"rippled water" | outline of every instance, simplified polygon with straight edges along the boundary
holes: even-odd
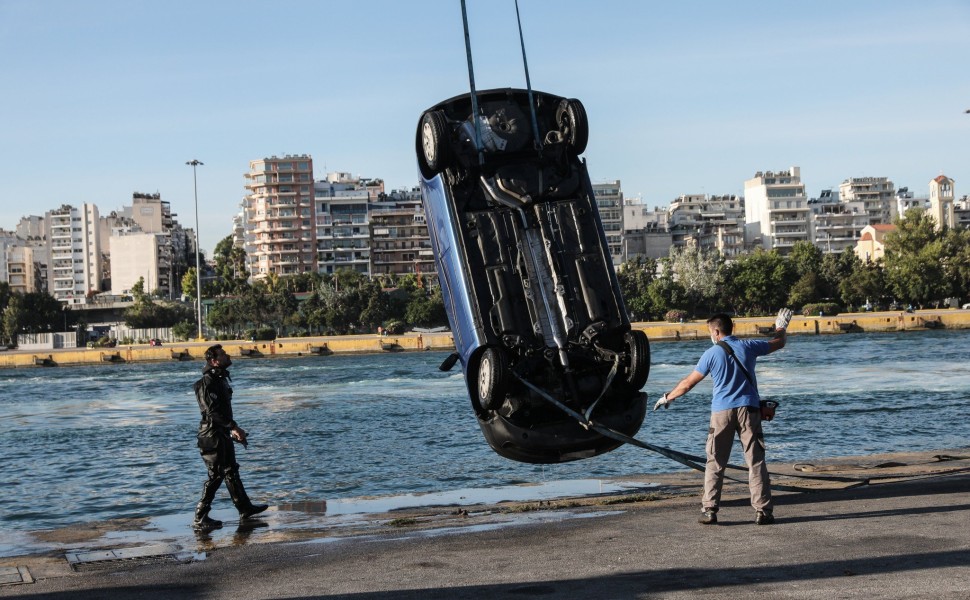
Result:
[[[633,475],[680,470],[680,465],[643,450],[626,446],[597,458],[559,465],[528,465],[505,460],[489,450],[473,416],[459,369],[447,374],[436,369],[447,353],[429,352],[280,359],[238,359],[232,369],[236,420],[250,432],[250,447],[238,453],[245,485],[254,499],[271,504],[596,477]],[[206,472],[194,444],[199,412],[190,388],[201,370],[201,362],[0,370],[0,528],[32,530],[110,518],[152,516],[192,512]],[[970,420],[966,417],[970,392],[970,332],[920,332],[791,337],[787,349],[759,361],[758,378],[764,396],[781,401],[778,420],[766,425],[770,461],[793,461],[884,452],[960,448],[970,445]],[[648,442],[702,455],[710,402],[711,383],[707,379],[667,411],[650,412],[638,436]],[[653,345],[653,366],[646,390],[653,399],[691,371],[706,342],[672,342]],[[229,502],[221,491],[216,505]]]

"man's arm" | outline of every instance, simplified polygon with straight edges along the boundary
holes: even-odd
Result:
[[[769,354],[784,347],[787,339],[787,328],[793,316],[793,312],[787,308],[781,308],[778,313],[775,324],[776,333],[773,339],[768,342],[769,346]]]
[[[775,336],[768,342],[769,346],[768,354],[781,349],[785,346],[787,339],[787,333],[786,329],[781,329],[776,331]]]
[[[662,406],[666,409],[672,401],[676,398],[686,394],[701,381],[705,377],[699,372],[694,369],[688,376],[684,378],[669,392],[665,394],[659,399],[655,405],[654,410]]]

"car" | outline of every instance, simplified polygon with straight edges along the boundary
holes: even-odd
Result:
[[[581,101],[534,90],[503,88],[456,96],[422,112],[414,138],[422,195],[437,273],[456,350],[440,367],[446,371],[460,362],[473,411],[486,440],[499,455],[528,463],[555,463],[587,458],[611,451],[624,442],[602,432],[602,427],[632,437],[642,425],[648,401],[642,390],[650,373],[650,344],[643,331],[632,329],[619,287],[583,154],[588,140],[587,114]]]

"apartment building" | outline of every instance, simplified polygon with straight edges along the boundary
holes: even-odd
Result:
[[[744,251],[744,199],[733,195],[714,196],[693,194],[680,196],[672,202],[669,209],[672,244],[679,247],[692,242],[699,248],[708,251],[716,251],[727,257],[739,256]]]
[[[390,274],[398,275],[413,273],[419,274],[424,280],[437,278],[428,230],[419,187],[408,191],[394,191],[371,204],[370,216],[371,238],[371,273],[374,277]]]
[[[101,291],[103,270],[100,237],[100,226],[97,205],[84,203],[79,209],[66,204],[57,209],[46,212],[44,218],[46,244],[50,252],[48,271],[48,292],[60,301],[70,304],[84,304],[88,293]]]
[[[620,179],[606,182],[592,184],[594,196],[606,236],[607,243],[614,265],[620,264],[623,259],[623,248],[622,239],[624,230],[623,221],[623,214],[624,202]]]
[[[870,215],[863,200],[844,201],[840,199],[840,192],[833,190],[823,190],[818,198],[809,200],[811,218],[812,242],[825,253],[840,253],[847,248],[854,248],[861,236],[863,228],[870,224]]]
[[[865,211],[869,218],[869,224],[890,224],[897,215],[897,206],[894,185],[887,177],[856,177],[847,179],[840,184],[839,189],[840,198],[844,202],[862,202]]]
[[[8,282],[11,293],[25,294],[39,291],[38,285],[39,281],[39,275],[35,266],[32,248],[21,243],[5,245],[2,270],[6,273],[4,280]]]
[[[161,194],[133,192],[131,204],[100,218],[101,238],[107,277],[110,277],[112,294],[120,294],[122,290],[129,290],[139,277],[145,277],[146,292],[157,292],[163,298],[176,298],[181,292],[181,278],[190,266],[195,266],[194,256],[189,255],[195,241],[189,240],[189,232],[182,228],[171,211],[170,203],[161,199]],[[115,242],[115,237],[131,237],[127,240]],[[148,251],[155,253],[150,259],[147,255]],[[134,256],[141,257],[136,262]]]
[[[384,193],[383,181],[379,179],[367,179],[355,177],[348,173],[332,172],[324,179],[314,183],[314,218],[316,246],[316,258],[315,267],[318,272],[331,274],[340,269],[350,269],[371,276],[370,219],[370,203],[378,200]]]
[[[795,243],[810,240],[810,212],[804,185],[801,180],[799,167],[792,167],[788,170],[775,172],[757,172],[753,178],[745,181],[745,244],[749,247],[761,247],[765,249],[776,249],[783,254],[788,254]]]
[[[242,202],[245,233],[244,247],[247,255],[247,267],[253,279],[262,279],[270,274],[291,275],[314,271],[317,267],[316,250],[316,229],[314,225],[314,193],[312,157],[305,155],[274,156],[251,161],[249,171],[245,176],[248,193]]]

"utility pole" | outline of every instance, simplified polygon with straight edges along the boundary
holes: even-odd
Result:
[[[193,167],[194,199],[195,197],[195,243],[196,265],[196,310],[198,330],[197,340],[203,340],[202,331],[201,298],[201,270],[200,257],[199,234],[198,201],[196,168],[204,164],[196,158],[185,163]]]

